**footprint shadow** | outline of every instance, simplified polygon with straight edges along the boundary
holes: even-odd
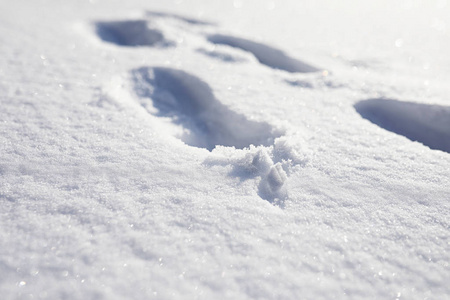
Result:
[[[232,111],[217,100],[208,84],[195,76],[180,70],[161,67],[142,67],[132,71],[134,85],[137,95],[142,99],[151,99],[153,105],[158,111],[158,117],[170,117],[173,122],[182,126],[188,132],[180,138],[187,144],[196,147],[206,148],[211,151],[216,145],[229,146],[241,149],[253,145],[270,146],[276,138],[282,135],[267,123],[248,120],[245,116]]]
[[[356,110],[362,117],[383,128],[390,131],[404,136],[413,141],[417,141],[433,149],[444,151],[450,153],[450,107],[444,106],[423,104],[386,99],[371,99],[357,102],[354,106]]]
[[[121,46],[133,47],[144,46],[167,46],[171,44],[164,37],[163,33],[159,30],[150,28],[146,20],[125,20],[123,21],[97,22],[95,24],[96,32],[100,39],[106,42]]]
[[[302,73],[316,72],[320,70],[308,64],[289,56],[281,50],[275,48],[264,44],[241,38],[219,34],[208,35],[208,41],[213,43],[226,45],[252,53],[260,63],[265,65],[274,69],[280,69],[288,72],[295,73],[297,72]]]

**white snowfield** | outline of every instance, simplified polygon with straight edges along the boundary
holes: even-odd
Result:
[[[438,299],[450,299],[450,1],[252,0],[124,0],[13,0],[0,3],[0,299]]]

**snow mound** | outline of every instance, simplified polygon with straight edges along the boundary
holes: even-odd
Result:
[[[154,46],[160,44],[167,44],[163,34],[160,30],[150,28],[146,20],[125,20],[123,21],[99,22],[96,23],[96,31],[99,37],[104,41],[121,46]]]
[[[385,129],[404,136],[413,141],[417,141],[433,149],[445,151],[450,153],[450,107],[435,105],[422,104],[388,99],[370,99],[361,101],[353,106],[362,117]]]
[[[208,40],[213,43],[226,45],[244,50],[253,54],[260,63],[275,69],[280,69],[289,72],[294,73],[298,72],[303,73],[314,72],[319,71],[319,69],[289,56],[282,51],[271,46],[245,39],[221,34],[215,34],[208,36]]]
[[[303,146],[301,147],[292,143],[293,137],[284,136],[276,139],[272,145],[268,147],[260,146],[256,147],[252,145],[248,148],[241,150],[228,147],[217,146],[212,152],[211,156],[206,159],[204,163],[208,166],[230,166],[229,176],[238,178],[242,181],[255,180],[255,185],[258,196],[271,203],[280,207],[284,207],[284,203],[289,197],[287,184],[289,177],[295,170],[299,170],[308,164],[309,151]]]
[[[147,106],[148,100],[152,99],[154,107],[158,110],[158,117],[170,117],[172,121],[186,129],[181,138],[186,144],[211,150],[218,145],[235,147],[240,149],[254,145],[271,145],[276,137],[280,136],[282,132],[278,132],[272,126],[265,122],[258,122],[248,119],[244,116],[229,109],[217,100],[208,84],[195,76],[181,70],[161,67],[143,67],[132,71],[134,85],[137,95],[141,98],[143,107]]]

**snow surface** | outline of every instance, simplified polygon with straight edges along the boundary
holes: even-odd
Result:
[[[450,38],[449,27],[450,3],[445,0],[360,1],[178,0],[171,1],[67,0],[15,0],[0,4],[0,299],[450,299],[450,209],[450,112]]]

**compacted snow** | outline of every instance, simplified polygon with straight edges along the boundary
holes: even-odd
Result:
[[[450,85],[450,1],[375,1],[213,0],[144,1],[94,0],[89,1],[19,0],[0,4],[0,299],[450,299]]]

